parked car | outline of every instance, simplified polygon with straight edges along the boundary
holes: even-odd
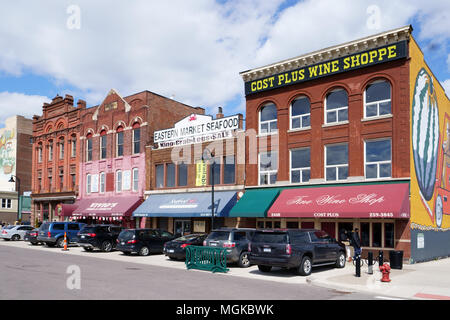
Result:
[[[174,239],[175,237],[172,233],[159,229],[129,229],[121,231],[117,240],[117,244],[116,249],[123,252],[125,254],[137,253],[142,256],[146,256],[152,253],[163,253],[164,242],[165,243]]]
[[[24,240],[29,242],[33,245],[37,245],[40,243],[37,239],[38,234],[39,230],[38,228],[34,228],[34,229],[27,231],[24,237]]]
[[[29,231],[33,229],[34,228],[30,226],[18,225],[10,225],[5,227],[4,227],[1,232],[0,237],[7,241],[11,240],[15,241],[19,240],[23,240],[27,231]]]
[[[115,248],[117,243],[117,239],[120,233],[123,229],[123,227],[112,225],[107,225],[101,224],[99,225],[92,225],[84,226],[77,235],[78,239],[78,245],[82,247],[86,251],[92,251],[95,249],[99,249],[104,252],[111,252]]]
[[[240,267],[245,268],[250,266],[250,262],[248,259],[248,245],[256,229],[248,228],[220,228],[222,229],[213,230],[204,241],[203,244],[205,246],[218,247],[227,249],[227,263],[237,263]]]
[[[38,241],[42,242],[51,247],[56,245],[56,246],[61,248],[64,247],[64,233],[66,233],[67,243],[77,243],[78,239],[77,236],[78,232],[87,224],[75,222],[46,222],[41,225],[37,239]]]
[[[186,258],[186,247],[192,245],[198,246],[202,246],[204,241],[209,234],[190,234],[188,235],[182,236],[171,241],[169,241],[164,244],[164,248],[163,253],[171,259],[176,259],[180,260]]]
[[[310,275],[312,271],[312,267],[326,265],[334,265],[339,268],[345,267],[346,257],[345,245],[332,238],[324,231],[313,229],[262,229],[256,231],[249,246],[249,259],[252,264],[258,265],[259,270],[263,272],[269,272],[273,267],[294,268],[298,274],[305,276]]]

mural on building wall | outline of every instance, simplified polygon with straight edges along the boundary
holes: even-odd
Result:
[[[450,123],[448,99],[445,95],[444,91],[425,64],[421,55],[413,50],[411,68],[411,130],[412,158],[411,165],[415,168],[411,168],[411,228],[420,230],[437,231],[450,231]]]
[[[14,129],[7,129],[3,131],[0,137],[0,185],[6,187],[1,189],[10,191],[14,190],[14,184],[8,182],[11,177],[11,175],[15,175],[16,167],[16,135]]]

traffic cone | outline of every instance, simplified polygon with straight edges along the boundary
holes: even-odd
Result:
[[[67,240],[66,231],[64,234],[64,246],[63,251],[67,251],[69,250],[67,244]]]

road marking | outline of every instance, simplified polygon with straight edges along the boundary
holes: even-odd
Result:
[[[376,299],[391,300],[405,300],[405,299],[393,297],[377,296],[375,296]]]
[[[414,295],[414,297],[427,299],[444,300],[450,300],[450,296],[446,296],[431,294],[422,293],[418,293]]]

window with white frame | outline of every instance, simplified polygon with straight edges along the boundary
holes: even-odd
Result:
[[[50,141],[48,147],[48,157],[49,161],[52,161],[53,159],[53,141]]]
[[[133,154],[137,154],[140,153],[140,143],[141,137],[140,139],[141,134],[140,129],[141,128],[137,127],[133,129],[133,133],[132,137],[133,139],[132,143],[133,149]]]
[[[64,139],[60,139],[59,146],[59,159],[64,159],[64,152],[65,146]]]
[[[76,157],[76,136],[72,136],[71,145],[71,157]]]
[[[306,148],[296,149],[290,150],[291,158],[291,183],[299,183],[308,182],[310,179],[310,147]]]
[[[138,168],[133,168],[132,173],[133,185],[132,189],[135,193],[136,192],[138,191],[139,181],[139,172]]]
[[[383,139],[381,140],[365,141],[365,175],[366,179],[375,179],[382,178],[391,177],[391,139]]]
[[[92,161],[93,153],[93,145],[92,138],[90,135],[86,140],[86,161]]]
[[[119,157],[123,156],[124,152],[124,133],[122,127],[121,127],[117,129],[118,131],[116,135],[116,156]]]
[[[327,94],[325,101],[325,123],[330,124],[342,122],[348,120],[348,96],[346,91],[342,89],[337,89]]]
[[[299,97],[294,100],[291,105],[291,129],[295,129],[306,128],[310,127],[310,100],[306,97]]]
[[[278,161],[277,152],[264,152],[259,154],[259,185],[266,185],[275,184],[277,179]]]
[[[107,153],[107,138],[106,131],[102,131],[100,134],[100,159],[106,159]]]
[[[259,118],[260,122],[259,131],[260,134],[268,134],[277,132],[277,110],[275,104],[271,103],[269,103],[262,107],[259,113]]]
[[[117,171],[116,172],[116,192],[121,192],[122,190],[122,172],[123,171],[119,170]]]
[[[343,144],[329,145],[325,146],[325,167],[326,181],[346,180],[348,176],[348,143]]]
[[[105,172],[101,172],[100,175],[100,193],[104,193],[105,191],[105,179],[106,177]]]
[[[391,114],[391,88],[390,83],[384,80],[376,81],[368,85],[364,93],[364,117],[368,118]]]
[[[37,149],[38,157],[38,163],[42,163],[42,145],[39,145]]]
[[[92,185],[92,178],[91,174],[87,174],[86,181],[86,193],[89,194],[91,193]]]
[[[1,208],[4,209],[11,209],[12,207],[12,203],[11,199],[7,199],[3,198],[1,204]]]

